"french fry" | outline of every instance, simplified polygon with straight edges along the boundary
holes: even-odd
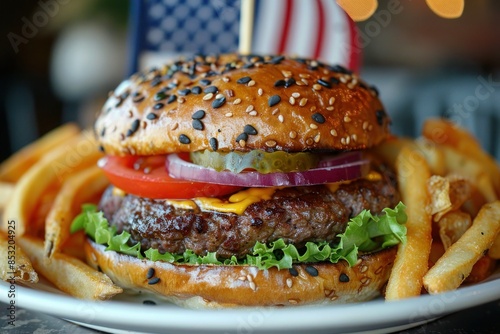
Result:
[[[45,223],[45,255],[51,257],[55,252],[59,252],[63,243],[65,242],[69,234],[70,226],[72,220],[81,209],[81,205],[90,200],[103,191],[108,184],[108,180],[100,169],[96,166],[90,168],[77,173],[68,178],[57,195],[50,211],[47,216]]]
[[[7,204],[8,201],[11,197],[13,193],[14,189],[14,184],[0,181],[0,212],[4,209]]]
[[[491,258],[496,259],[500,259],[500,233],[496,238],[493,244],[490,248],[488,252],[488,254]]]
[[[471,187],[469,182],[460,176],[456,175],[449,175],[445,177],[434,175],[429,178],[427,182],[428,190],[431,197],[430,212],[434,221],[438,221],[448,212],[457,210],[471,197]]]
[[[458,288],[461,284],[469,275],[474,265],[483,255],[486,250],[490,248],[497,235],[500,230],[500,201],[485,204],[475,218],[472,225],[462,236],[458,241],[453,244],[427,273],[424,277],[424,285],[427,291],[432,294],[440,293]]]
[[[15,241],[2,233],[0,233],[0,278],[5,281],[12,281],[32,283],[38,282],[38,276],[32,266],[31,262],[24,252],[19,246],[15,244]],[[9,242],[10,240],[14,241]]]
[[[16,183],[22,175],[35,163],[39,160],[46,154],[54,148],[63,144],[77,136],[80,131],[77,125],[70,123],[68,123],[53,130],[46,134],[36,141],[20,150],[14,154],[0,165],[0,181]]]
[[[46,190],[52,187],[59,188],[64,180],[69,176],[77,172],[96,164],[97,160],[101,157],[101,153],[97,149],[94,137],[89,132],[82,132],[80,135],[72,139],[63,146],[56,147],[37,162],[20,178],[16,186],[9,202],[4,212],[4,221],[8,219],[14,219],[17,223],[17,235],[22,236],[26,230],[30,216],[33,212],[39,198]]]
[[[422,279],[427,271],[432,241],[432,225],[431,216],[427,209],[430,199],[427,189],[426,181],[430,176],[430,170],[424,157],[417,151],[406,146],[401,151],[396,160],[396,169],[398,173],[398,181],[403,202],[408,206],[406,211],[408,218],[406,225],[407,229],[407,242],[398,246],[398,251],[386,290],[386,300],[396,300],[420,295],[422,286]]]
[[[470,160],[475,160],[488,175],[488,177],[493,184],[497,197],[500,197],[500,169],[496,161],[487,153],[483,150],[479,142],[468,132],[449,121],[441,119],[429,119],[424,124],[422,132],[423,136],[436,143],[452,147],[464,155]]]
[[[55,253],[51,259],[47,259],[43,253],[44,248],[42,240],[28,236],[24,236],[16,239],[28,255],[32,263],[36,270],[62,291],[78,298],[96,300],[105,300],[110,298],[117,294],[122,292],[121,288],[114,285],[110,278],[104,274],[93,269],[82,261],[67,255],[60,253]]]

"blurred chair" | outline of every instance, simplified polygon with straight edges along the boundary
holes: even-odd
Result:
[[[131,0],[130,48],[129,73],[145,68],[178,56],[199,53],[207,54],[237,52],[239,39],[240,0]],[[285,53],[302,57],[317,58],[329,63],[340,64],[357,71],[359,67],[360,49],[356,48],[356,32],[354,24],[343,10],[336,4],[335,0],[255,0],[255,9],[252,53],[269,54]]]

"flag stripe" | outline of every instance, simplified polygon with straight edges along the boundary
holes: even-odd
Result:
[[[284,20],[280,38],[279,41],[278,53],[284,53],[287,49],[287,43],[289,39],[290,34],[289,33],[290,26],[292,13],[293,9],[293,1],[291,0],[285,0],[284,3],[284,11],[285,15],[284,16]]]
[[[355,23],[350,18],[347,13],[344,13],[345,17],[346,17],[346,21],[349,27],[350,43],[350,49],[348,55],[346,56],[349,68],[357,71],[360,68],[362,59],[361,58],[361,51],[360,47],[358,43],[357,35],[357,31]]]
[[[322,52],[322,48],[323,48],[325,44],[329,44],[328,41],[324,41],[325,25],[325,16],[324,18],[325,13],[322,2],[322,0],[316,0],[316,4],[318,21],[317,27],[316,44],[314,50],[314,58],[318,58],[321,54]]]

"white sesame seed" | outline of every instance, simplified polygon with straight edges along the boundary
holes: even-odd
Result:
[[[232,117],[233,115],[233,113],[229,112],[224,115],[227,117]]]
[[[352,89],[356,86],[353,84],[351,83],[353,82],[347,84],[347,88]]]
[[[279,109],[277,108],[272,111],[272,115],[276,115],[279,111]]]
[[[305,106],[308,100],[307,98],[303,98],[299,101],[299,105],[301,106]]]
[[[289,303],[294,305],[298,304],[298,301],[294,299],[289,299],[289,301],[288,299]]]
[[[178,123],[173,123],[171,127],[171,130],[176,130],[178,127]]]
[[[368,266],[364,265],[361,267],[360,268],[360,272],[363,273],[367,271],[368,270]]]
[[[357,135],[356,134],[352,134],[351,137],[352,141],[355,142],[357,141]]]
[[[253,277],[249,274],[247,274],[246,279],[247,277],[248,281],[252,282],[253,281]]]
[[[313,90],[314,90],[318,91],[322,89],[322,86],[319,84],[313,84],[313,87],[312,85]]]
[[[247,85],[249,87],[251,87],[255,85],[257,83],[253,80],[250,80]]]
[[[263,91],[262,88],[259,88],[258,91],[258,95],[261,96],[263,95]]]
[[[245,111],[248,113],[252,111],[254,108],[254,106],[253,105],[249,105],[246,109]]]
[[[293,283],[292,279],[291,278],[287,278],[286,281],[287,286],[290,288],[292,287]]]
[[[181,97],[180,96],[177,100],[177,102],[181,104],[185,102],[185,98]]]
[[[362,125],[362,129],[365,130],[367,129],[369,124],[368,121],[364,121]]]
[[[283,70],[282,73],[285,78],[288,78],[292,76],[292,72],[290,71]]]
[[[242,276],[238,277],[238,280],[243,281],[247,280],[246,279],[246,277],[245,276]]]
[[[311,112],[317,111],[315,110],[317,109],[316,106],[312,106],[310,109]]]
[[[335,100],[335,97],[330,97],[329,102],[329,104],[330,106],[334,104]]]
[[[214,95],[213,93],[209,93],[205,95],[202,99],[206,101],[212,99],[212,98]]]
[[[296,84],[298,86],[302,86],[305,84],[301,81],[297,81]]]
[[[256,116],[258,114],[257,111],[253,110],[254,111],[249,112],[249,115],[254,116]]]
[[[278,115],[278,119],[282,124],[284,122],[284,118],[283,115],[279,114],[281,115]]]
[[[301,81],[306,85],[308,85],[308,80],[307,80],[304,78],[302,78]]]
[[[316,124],[312,123],[308,126],[312,129],[317,129],[318,127]]]
[[[298,92],[294,92],[293,94],[292,92],[292,97],[296,98],[300,97],[300,93]]]
[[[330,132],[331,135],[335,137],[337,136],[337,131],[334,129],[333,128]]]
[[[345,141],[348,146],[350,143],[350,137],[348,136],[346,136]]]
[[[339,79],[341,82],[345,84],[347,82],[347,78],[344,76],[340,76]]]
[[[331,111],[335,110],[334,109],[334,107],[333,106],[330,106],[326,107],[326,110]]]
[[[314,142],[317,143],[320,141],[321,134],[319,132],[314,138]]]
[[[289,137],[292,139],[296,138],[297,136],[297,132],[293,131],[290,131],[289,133]]]
[[[225,77],[224,76],[222,80],[227,83],[228,82],[230,81],[230,78],[226,76]]]
[[[343,136],[341,139],[341,144],[343,145],[347,144],[345,143],[345,139]]]
[[[220,93],[216,95],[216,99],[219,99],[225,97],[223,94]]]
[[[233,105],[235,105],[240,104],[242,100],[239,98],[238,98],[233,101]]]
[[[344,122],[347,123],[351,122],[351,118],[348,116],[344,116]]]
[[[295,99],[292,95],[289,99],[289,103],[292,105],[295,105]]]
[[[246,141],[242,139],[240,140],[239,140],[238,144],[242,147],[244,148],[246,145]]]
[[[303,73],[299,74],[299,77],[302,78],[309,78],[310,76],[311,75],[306,73]]]
[[[250,288],[254,291],[256,291],[256,286],[254,282],[252,280],[249,284]]]
[[[334,301],[338,299],[338,296],[333,296],[329,299],[332,301]]]
[[[271,148],[276,146],[277,144],[277,142],[273,140],[269,140],[265,142],[266,146]]]

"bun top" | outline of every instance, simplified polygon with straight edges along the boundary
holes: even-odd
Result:
[[[378,144],[388,136],[389,119],[378,97],[377,90],[360,80],[357,75],[340,66],[330,66],[315,60],[292,58],[284,56],[243,56],[235,54],[216,56],[196,56],[192,59],[178,61],[134,75],[120,85],[109,97],[95,123],[96,134],[103,150],[110,154],[156,155],[177,152],[188,152],[208,149],[223,152],[259,149],[267,151],[281,150],[290,152],[347,150],[364,149]]]

